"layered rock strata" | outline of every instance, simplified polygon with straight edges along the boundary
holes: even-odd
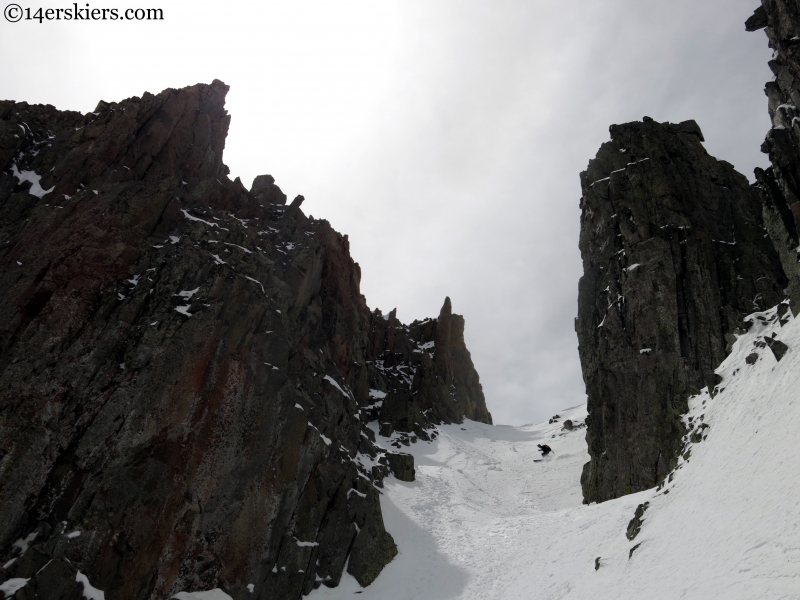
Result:
[[[169,598],[177,592],[220,588],[236,599],[296,599],[321,585],[337,586],[344,569],[367,586],[398,551],[383,524],[379,500],[382,479],[393,469],[404,479],[413,478],[413,459],[378,447],[369,420],[407,435],[402,440],[435,435],[435,424],[468,418],[490,422],[479,381],[463,341],[463,322],[446,301],[439,318],[407,325],[368,308],[359,288],[360,270],[349,254],[348,238],[300,211],[301,196],[289,205],[271,176],[259,176],[250,190],[229,178],[222,157],[229,119],[223,105],[228,86],[218,82],[112,103],[102,102],[87,115],[8,101],[0,102],[0,562],[0,580],[28,580],[17,598],[81,598],[80,572],[109,599]]]
[[[769,65],[775,76],[773,81],[768,82],[765,89],[772,126],[762,147],[762,151],[768,154],[772,166],[767,169],[756,169],[756,177],[764,205],[764,220],[779,254],[788,279],[788,293],[792,301],[792,310],[796,315],[800,309],[800,108],[800,9],[797,2],[790,0],[765,0],[746,23],[747,30],[753,31],[765,28],[770,47],[774,52]]]
[[[654,486],[673,468],[685,432],[680,417],[687,409],[687,398],[706,385],[715,386],[714,370],[726,356],[726,349],[745,315],[781,302],[786,283],[777,254],[765,233],[760,196],[730,164],[714,159],[704,150],[701,130],[693,120],[678,124],[659,123],[645,117],[644,121],[610,127],[611,140],[603,145],[580,178],[583,192],[580,242],[584,271],[579,286],[579,309],[576,324],[581,362],[588,397],[587,440],[591,459],[581,477],[585,502],[603,501]]]

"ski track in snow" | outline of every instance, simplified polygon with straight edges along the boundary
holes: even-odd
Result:
[[[310,598],[350,598],[358,590],[362,599],[394,600],[462,598],[466,599],[507,598],[555,598],[569,590],[569,578],[585,565],[594,564],[601,538],[624,531],[639,501],[638,495],[625,498],[609,511],[610,504],[583,507],[579,478],[583,464],[588,460],[584,439],[585,429],[562,431],[563,421],[584,422],[585,405],[558,413],[562,417],[557,423],[523,427],[493,426],[467,421],[462,425],[439,426],[440,435],[433,443],[419,442],[401,450],[415,456],[416,482],[406,483],[387,477],[381,503],[386,526],[398,545],[399,554],[370,587],[363,589],[346,573],[338,589],[319,588]],[[542,461],[536,443],[548,443],[555,453]],[[379,444],[389,441],[378,435]]]
[[[415,455],[416,481],[409,484],[387,477],[381,504],[386,527],[397,542],[399,553],[370,587],[363,588],[346,572],[338,588],[321,587],[310,594],[311,600],[352,598],[355,592],[364,600],[496,600],[618,600],[664,599],[709,600],[800,599],[800,514],[795,505],[800,493],[800,470],[796,438],[800,421],[800,319],[791,319],[781,328],[773,310],[755,314],[755,326],[737,342],[718,372],[723,378],[720,393],[711,399],[707,390],[691,399],[689,416],[708,425],[706,440],[692,445],[688,462],[681,458],[673,480],[664,486],[600,504],[582,505],[580,474],[587,457],[584,429],[562,431],[563,421],[584,422],[585,405],[562,412],[558,423],[519,427],[491,426],[473,422],[439,427],[440,435],[433,443],[419,442],[401,450]],[[753,343],[773,333],[791,348],[780,363],[768,348],[756,348]],[[624,534],[638,504],[650,502],[640,534],[631,542]],[[555,454],[540,462],[536,443],[548,443]],[[755,350],[760,355],[756,365],[746,365],[745,358]],[[378,436],[379,445],[388,446],[388,439]]]

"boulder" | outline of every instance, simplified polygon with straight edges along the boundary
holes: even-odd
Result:
[[[275,183],[274,177],[270,175],[260,175],[255,178],[251,188],[250,193],[260,204],[268,204],[285,205],[287,197]]]
[[[785,355],[789,348],[786,344],[778,340],[771,338],[766,338],[765,341],[767,345],[770,349],[775,357],[777,361],[781,361]]]
[[[637,536],[641,529],[643,521],[644,514],[649,507],[649,502],[647,502],[638,505],[634,516],[629,523],[627,529],[626,534],[627,540],[632,541]]]
[[[392,452],[387,452],[386,455],[392,474],[398,479],[402,481],[411,482],[415,480],[414,458],[411,454]]]

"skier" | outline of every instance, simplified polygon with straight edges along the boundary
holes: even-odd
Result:
[[[546,457],[548,454],[552,452],[552,450],[549,446],[549,445],[544,444],[546,445],[537,444],[537,446],[540,450],[542,457]]]

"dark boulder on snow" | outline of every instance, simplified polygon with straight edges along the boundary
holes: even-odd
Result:
[[[638,535],[641,530],[644,514],[649,507],[649,501],[642,504],[639,504],[635,512],[634,516],[629,523],[627,529],[626,534],[627,540],[632,541]]]
[[[714,159],[703,149],[701,132],[695,121],[673,124],[650,121],[611,126],[611,140],[603,145],[580,178],[583,189],[580,246],[585,271],[579,285],[579,309],[576,323],[583,374],[588,397],[587,438],[591,460],[585,467],[581,479],[585,502],[602,501],[655,486],[675,465],[685,431],[681,421],[689,396],[714,382],[714,370],[726,356],[726,335],[736,331],[745,315],[780,303],[786,283],[777,254],[765,234],[760,197],[744,177],[725,162]]]
[[[359,535],[352,548],[348,562],[347,570],[359,583],[363,587],[370,585],[378,576],[385,565],[389,563],[397,554],[397,548],[391,536],[385,531],[382,521],[376,520],[367,520],[364,525],[366,536]]]
[[[411,482],[415,480],[414,458],[411,454],[392,452],[387,452],[386,457],[392,474],[398,479],[402,481]]]
[[[634,553],[642,544],[643,543],[639,543],[632,547],[629,551],[629,560],[631,559]]]
[[[765,338],[765,342],[772,352],[775,357],[777,361],[781,361],[784,356],[789,349],[787,345],[779,340],[774,339],[770,338]]]
[[[397,551],[384,527],[376,486],[389,471],[368,420],[377,417],[406,432],[466,418],[490,421],[478,378],[463,342],[463,319],[450,313],[408,326],[369,309],[360,291],[360,268],[349,255],[349,242],[326,222],[308,219],[297,204],[291,209],[271,176],[258,177],[250,191],[228,178],[222,155],[230,119],[224,107],[227,85],[219,81],[101,105],[86,115],[8,101],[0,102],[0,565],[0,580],[31,578],[30,588],[60,568],[70,564],[110,598],[168,598],[177,592],[220,588],[236,599],[293,600],[321,585],[336,586],[346,565],[361,584],[368,585]],[[390,395],[413,406],[414,421],[381,413],[379,399]],[[76,572],[69,571],[58,588],[71,595]]]

